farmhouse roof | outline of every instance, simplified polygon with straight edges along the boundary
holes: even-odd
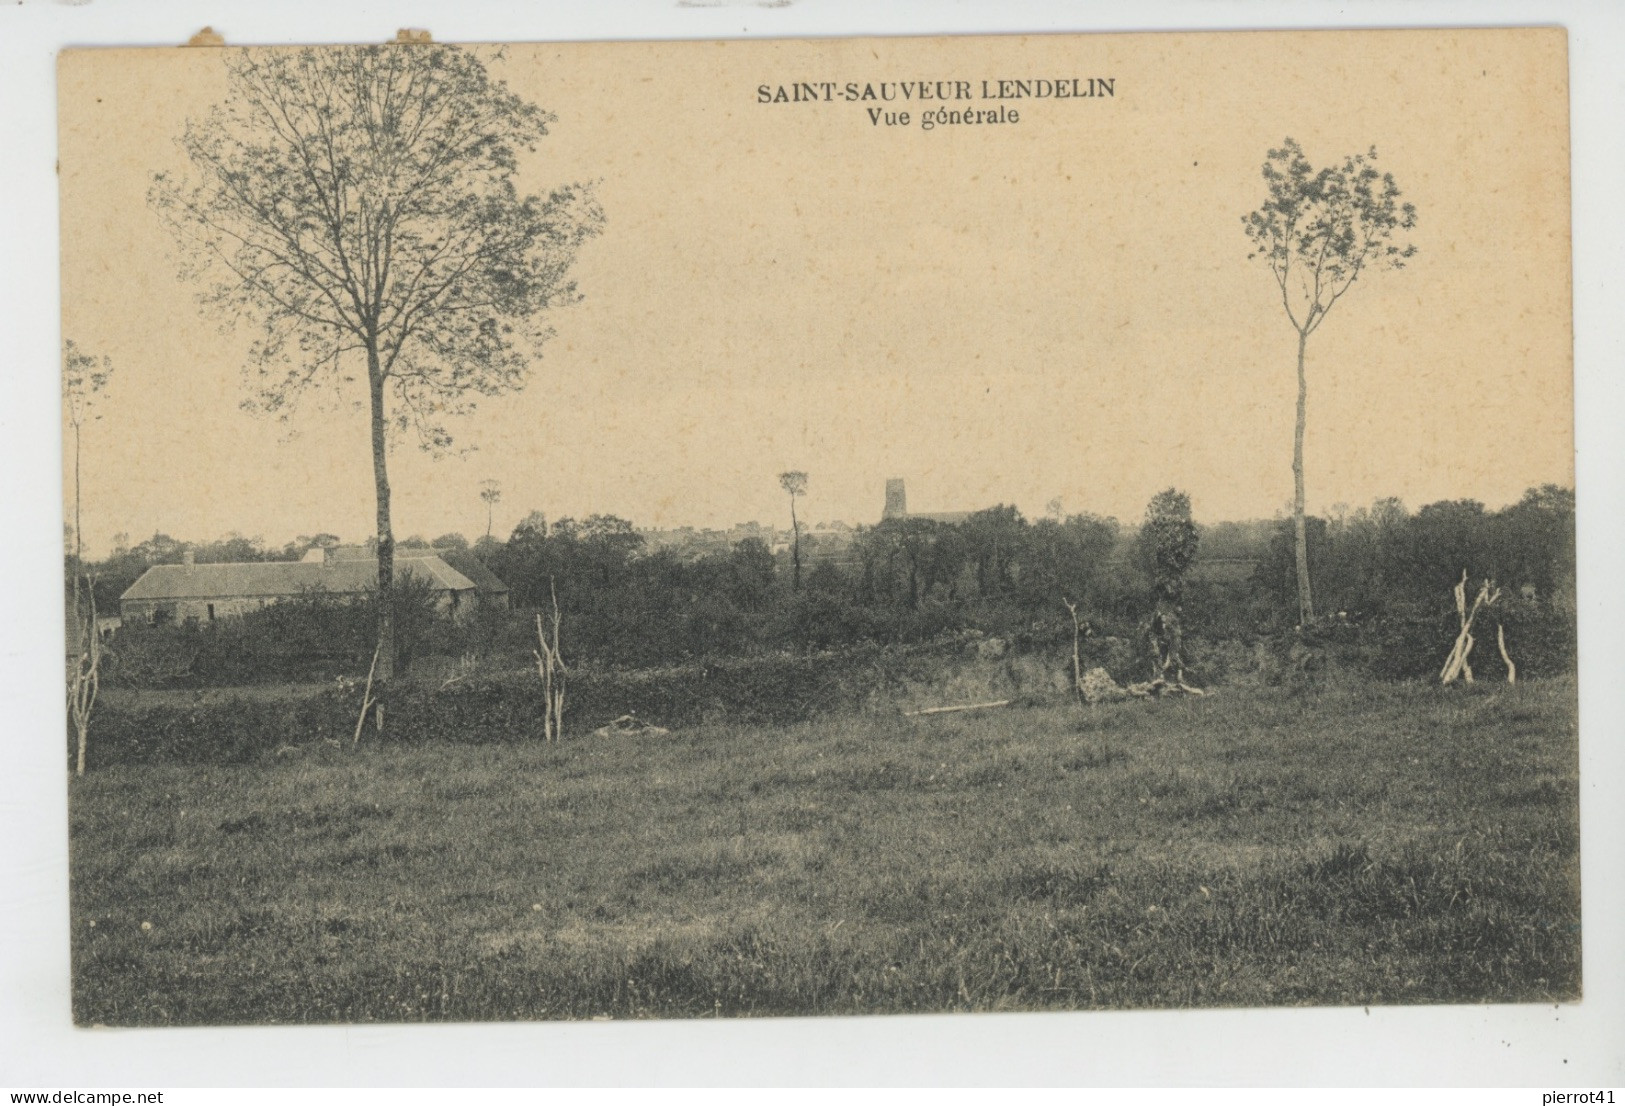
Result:
[[[478,591],[483,593],[498,594],[508,593],[510,589],[480,558],[471,552],[458,550],[441,550],[438,556],[454,569],[470,580]]]
[[[410,559],[429,559],[440,560],[468,579],[478,591],[489,593],[507,593],[511,590],[478,557],[469,550],[396,546],[395,558],[398,564]],[[324,550],[324,559],[329,562],[370,561],[376,557],[376,542],[371,541],[361,544],[335,545]]]
[[[310,591],[323,591],[334,594],[353,594],[376,588],[377,560],[351,559],[321,563],[305,561],[202,564],[188,565],[152,565],[120,598],[124,600],[151,600],[244,597],[287,597]],[[427,580],[434,589],[457,591],[475,589],[477,585],[437,556],[399,558],[396,569],[401,576],[416,576]]]

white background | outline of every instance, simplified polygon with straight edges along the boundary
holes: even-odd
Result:
[[[69,5],[17,0],[0,8],[0,441],[8,526],[0,614],[0,1088],[675,1084],[1518,1085],[1552,1089],[1625,1084],[1625,836],[1619,801],[1625,781],[1620,584],[1625,348],[1625,6],[1612,3],[1273,2],[999,3],[989,0],[879,4],[829,0],[684,6],[652,0],[584,6],[563,0],[355,3],[99,0]],[[68,998],[66,814],[59,653],[61,515],[54,61],[62,46],[179,44],[208,24],[233,44],[381,41],[405,25],[458,41],[1533,24],[1568,27],[1571,63],[1581,624],[1584,1001],[1564,1006],[906,1017],[615,1024],[84,1031],[72,1029]]]

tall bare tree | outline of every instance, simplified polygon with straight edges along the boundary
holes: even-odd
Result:
[[[1269,150],[1261,170],[1269,194],[1260,208],[1242,218],[1253,249],[1248,258],[1263,258],[1276,278],[1286,316],[1297,333],[1297,399],[1293,462],[1295,551],[1300,623],[1312,621],[1314,612],[1307,553],[1303,451],[1306,423],[1306,345],[1334,306],[1367,270],[1401,268],[1416,252],[1415,245],[1398,243],[1395,238],[1416,225],[1416,210],[1410,203],[1399,204],[1400,192],[1392,175],[1376,170],[1377,148],[1316,171],[1297,142],[1288,136],[1280,149]]]
[[[488,524],[486,538],[488,542],[492,537],[494,507],[501,499],[501,490],[500,483],[494,479],[488,479],[481,482],[479,496],[486,505],[488,510]]]
[[[83,428],[91,420],[95,397],[106,387],[112,372],[110,359],[84,353],[71,339],[64,342],[63,387],[64,412],[73,433],[74,462],[72,587],[73,667],[68,676],[68,708],[77,732],[76,774],[85,773],[89,724],[99,689],[101,643],[94,594],[94,580],[84,578],[81,503],[81,443]]]
[[[378,547],[378,679],[386,684],[394,672],[393,555],[388,458],[389,433],[415,430],[423,448],[440,452],[451,445],[445,417],[468,412],[477,400],[522,387],[532,357],[551,333],[544,322],[550,310],[579,299],[570,272],[582,242],[601,228],[603,217],[586,185],[561,185],[544,196],[519,193],[520,152],[533,151],[555,118],[517,95],[487,70],[495,55],[449,45],[240,50],[226,55],[231,94],[202,120],[189,121],[178,141],[190,172],[156,175],[149,199],[186,249],[184,276],[204,284],[204,304],[260,323],[249,369],[253,409],[286,417],[295,398],[316,382],[365,387],[370,420]]]
[[[780,485],[790,498],[793,536],[792,552],[793,566],[793,589],[799,591],[801,579],[801,561],[799,551],[799,523],[797,518],[795,504],[797,498],[805,494],[808,481],[808,473],[801,471],[789,471],[779,474]]]
[[[84,426],[94,417],[91,413],[95,398],[106,386],[112,374],[111,360],[104,356],[99,358],[81,351],[70,338],[64,345],[63,382],[64,413],[73,433],[74,458],[73,587],[76,599],[82,570],[81,489],[81,439]]]

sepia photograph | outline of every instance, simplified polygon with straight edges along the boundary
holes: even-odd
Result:
[[[408,31],[389,44],[70,49],[59,55],[63,564],[72,1021],[88,1028],[1569,1003],[1582,999],[1573,310],[1571,299],[1568,35],[1542,28],[459,44]]]

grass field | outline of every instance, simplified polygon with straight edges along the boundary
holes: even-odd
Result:
[[[1451,691],[1420,685],[1343,685],[1085,708],[1070,704],[913,719],[864,715],[784,727],[699,726],[661,738],[346,749],[310,744],[297,756],[237,767],[138,766],[108,769],[72,783],[74,1010],[80,1024],[122,1025],[694,1016],[1170,1006],[1554,1001],[1579,995],[1580,956],[1574,683],[1561,680]]]

